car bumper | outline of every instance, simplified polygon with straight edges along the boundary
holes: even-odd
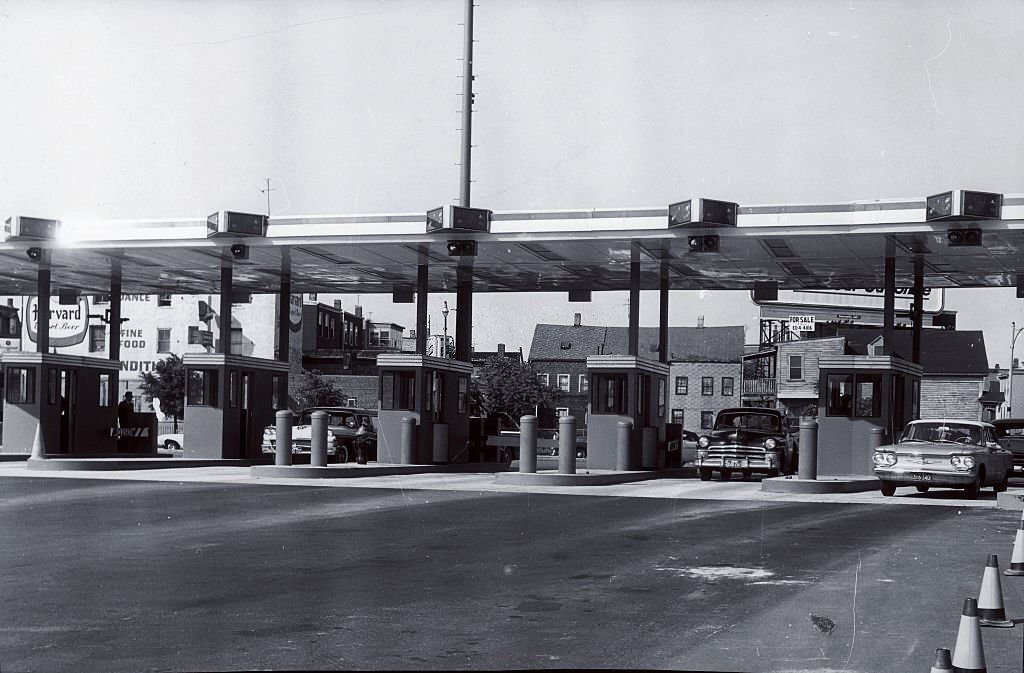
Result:
[[[881,481],[898,485],[920,485],[954,487],[965,487],[977,482],[977,470],[961,471],[916,470],[908,468],[874,468],[874,474]]]
[[[778,470],[780,462],[779,455],[773,452],[766,452],[762,455],[750,455],[749,450],[731,451],[722,451],[721,448],[715,447],[713,455],[702,457],[698,454],[695,463],[698,468],[713,469],[722,469],[748,471],[752,473],[766,473]]]

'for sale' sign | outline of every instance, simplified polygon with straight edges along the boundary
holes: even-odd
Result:
[[[815,317],[812,315],[792,315],[788,317],[789,329],[793,331],[806,332],[813,332],[815,329]]]

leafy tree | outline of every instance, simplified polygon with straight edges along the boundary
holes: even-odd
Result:
[[[344,406],[347,399],[346,393],[339,387],[331,382],[318,370],[303,370],[293,385],[291,392],[291,397],[300,410],[311,407],[326,406]]]
[[[143,372],[141,376],[141,389],[148,402],[152,403],[154,398],[158,399],[161,412],[173,418],[175,433],[178,429],[178,422],[183,415],[186,385],[186,373],[181,358],[173,353],[155,363],[153,372]]]
[[[471,406],[475,412],[489,415],[503,412],[515,419],[534,412],[537,405],[548,400],[552,390],[540,383],[533,369],[527,364],[501,356],[493,356],[484,361],[471,388]]]

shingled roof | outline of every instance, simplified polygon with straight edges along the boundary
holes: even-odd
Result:
[[[588,355],[611,354],[626,354],[628,350],[628,327],[583,326],[538,324],[535,329],[530,351],[530,360],[584,360]],[[669,327],[670,362],[740,362],[743,354],[744,330],[742,326],[722,327]],[[658,328],[642,327],[639,334],[639,356],[657,360]]]
[[[923,329],[921,333],[921,366],[927,375],[985,376],[989,370],[983,332],[931,329]],[[866,354],[868,344],[882,334],[882,330],[877,328],[871,329],[848,327],[837,329],[837,336],[845,337],[848,351],[853,354]],[[893,352],[903,359],[910,360],[912,356],[912,330],[899,329],[893,332]]]

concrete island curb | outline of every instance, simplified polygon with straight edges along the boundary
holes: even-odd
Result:
[[[356,464],[339,464],[322,467],[305,464],[285,466],[273,465],[255,465],[250,470],[250,476],[258,478],[285,478],[308,479],[352,478],[437,473],[489,473],[505,471],[506,467],[504,463],[464,463],[462,464],[421,464],[409,465],[387,464],[362,465]]]
[[[507,485],[589,486],[609,485],[664,478],[686,478],[695,476],[694,468],[677,468],[673,469],[631,471],[595,470],[586,470],[572,474],[565,474],[555,471],[539,471],[534,473],[512,472],[504,472],[496,475],[496,483]]]
[[[214,467],[242,467],[251,465],[256,461],[250,460],[159,458],[112,458],[108,457],[82,458],[72,458],[50,457],[40,458],[30,457],[27,461],[26,469],[40,471],[94,471],[139,470]]]
[[[761,482],[761,490],[765,492],[807,494],[850,493],[876,490],[881,487],[878,478],[867,476],[847,475],[821,476],[814,480],[795,477],[766,477]]]

